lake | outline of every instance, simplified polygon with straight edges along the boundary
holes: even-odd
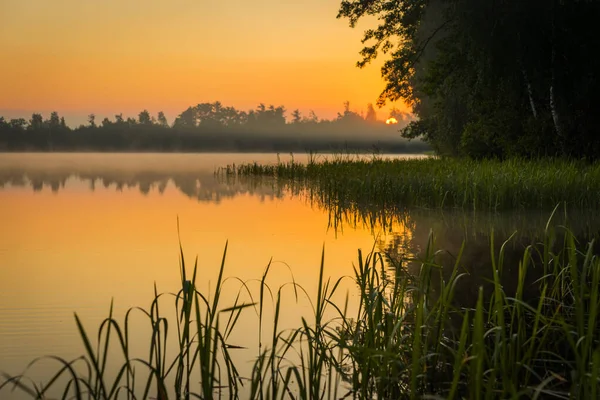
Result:
[[[272,154],[1,154],[0,160],[0,217],[3,227],[0,231],[0,371],[18,375],[36,356],[55,355],[71,359],[83,354],[84,349],[76,328],[73,312],[77,313],[94,337],[101,320],[108,316],[110,301],[114,298],[115,312],[120,320],[126,309],[136,306],[149,307],[154,295],[154,283],[159,292],[176,292],[180,287],[179,242],[189,264],[198,256],[198,287],[208,290],[216,278],[226,242],[228,246],[225,275],[243,280],[259,279],[271,259],[274,264],[268,280],[274,288],[293,279],[310,293],[314,293],[323,247],[325,251],[326,273],[334,278],[350,274],[359,248],[367,252],[375,245],[374,232],[366,226],[338,231],[328,227],[328,212],[314,208],[303,198],[275,192],[274,188],[222,183],[215,174],[216,169],[230,164],[247,162],[276,163],[279,156]],[[57,368],[56,363],[42,362],[27,374],[37,381],[46,380]],[[239,283],[231,281],[228,289],[232,299],[239,289]],[[298,162],[306,161],[306,155],[294,155]],[[290,160],[289,154],[278,159]],[[353,289],[348,279],[346,289]]]
[[[209,293],[214,287],[227,243],[224,276],[230,277],[223,291],[225,307],[240,293],[255,292],[266,266],[272,264],[266,282],[273,291],[293,281],[306,290],[306,297],[289,289],[283,290],[285,307],[281,326],[296,327],[301,315],[310,314],[310,298],[316,291],[321,258],[324,253],[325,274],[333,280],[352,275],[359,248],[366,254],[373,249],[387,252],[390,261],[417,257],[427,245],[431,229],[435,234],[437,247],[445,249],[450,260],[465,239],[469,245],[464,257],[472,267],[459,301],[472,302],[487,265],[483,260],[489,259],[489,231],[496,230],[496,245],[518,231],[511,247],[518,258],[526,245],[537,242],[550,214],[543,212],[496,214],[434,211],[421,209],[406,210],[401,214],[364,215],[335,213],[300,193],[291,193],[265,181],[228,180],[215,171],[229,164],[250,162],[307,161],[307,155],[243,154],[4,154],[0,155],[0,268],[0,370],[12,375],[21,373],[34,358],[53,354],[71,360],[85,353],[72,313],[78,313],[95,344],[98,326],[108,315],[112,298],[116,317],[120,322],[128,309],[137,306],[149,309],[154,296],[154,284],[159,293],[176,293],[180,288],[180,244],[189,270],[198,258],[198,288]],[[233,343],[247,348],[240,359],[253,359],[260,337],[256,328],[256,313],[249,312],[232,338]],[[58,363],[45,359],[26,373],[36,382],[47,381],[58,368]],[[343,279],[335,300],[342,305],[348,295],[350,312],[356,303],[356,286],[351,278]],[[137,351],[145,355],[144,341],[148,331],[147,322],[142,317],[134,320],[131,334],[140,336]],[[575,218],[579,235],[597,231],[598,223],[592,218]],[[2,398],[28,398],[18,393],[3,391]],[[249,361],[245,363],[241,374],[251,374]],[[507,292],[517,282],[514,278],[506,283]],[[165,296],[164,303],[174,303],[173,297]]]

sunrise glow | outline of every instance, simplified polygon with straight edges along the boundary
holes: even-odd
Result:
[[[0,114],[8,118],[30,117],[32,112],[48,113],[56,111],[77,123],[83,123],[88,114],[95,113],[100,120],[118,113],[133,117],[146,108],[153,114],[163,110],[170,121],[188,107],[199,103],[216,101],[245,110],[255,108],[259,103],[284,105],[290,114],[296,108],[306,115],[312,110],[321,118],[334,118],[343,108],[343,102],[350,101],[351,109],[359,112],[376,100],[385,85],[380,75],[381,59],[363,69],[355,68],[362,47],[360,40],[366,25],[351,29],[347,21],[335,19],[340,0],[309,0],[299,3],[264,0],[258,8],[254,3],[241,0],[208,3],[200,1],[175,0],[170,2],[148,2],[109,0],[98,2],[71,0],[50,3],[44,0],[3,0],[0,13],[7,16],[0,31],[0,81],[4,83],[0,100]]]

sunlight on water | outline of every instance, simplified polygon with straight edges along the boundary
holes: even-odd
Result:
[[[367,227],[357,227],[338,232],[328,229],[328,211],[311,206],[304,199],[276,192],[272,188],[224,184],[215,178],[215,169],[226,164],[256,161],[266,163],[277,163],[277,155],[247,154],[243,155],[69,154],[11,154],[0,157],[0,219],[4,227],[0,232],[0,371],[18,375],[35,357],[50,355],[73,359],[84,351],[74,323],[73,312],[77,312],[93,337],[100,323],[108,314],[110,302],[114,298],[117,319],[121,319],[128,308],[138,306],[149,308],[155,282],[159,292],[175,292],[180,286],[177,219],[180,225],[179,235],[188,266],[198,257],[198,287],[202,290],[213,290],[225,243],[229,243],[225,275],[255,284],[271,259],[273,266],[267,282],[274,289],[293,279],[310,294],[315,293],[322,248],[325,247],[325,272],[334,279],[351,274],[358,248],[367,253],[374,245],[378,233]],[[287,291],[287,310],[282,319],[282,327],[293,327],[310,308],[309,302],[301,299],[297,307],[292,291]],[[255,319],[249,316],[245,322],[250,326],[231,340],[252,349],[256,347]],[[44,362],[27,374],[36,381],[48,380],[50,371],[56,371],[56,363]],[[240,280],[227,281],[225,296],[233,300],[240,289]],[[345,279],[339,300],[343,304],[345,293],[355,296],[352,280]],[[135,326],[140,332],[147,329],[141,317]],[[171,309],[172,298],[163,300]],[[292,157],[287,155],[279,157],[284,162]],[[296,156],[295,161],[303,162],[304,156]],[[256,356],[253,349],[246,357]],[[379,245],[386,243],[379,235]]]
[[[505,250],[507,279],[501,283],[508,294],[515,290],[518,275],[510,270],[516,266],[526,245],[539,242],[549,214],[541,212],[514,212],[502,214],[396,208],[392,210],[373,209],[368,205],[343,202],[345,208],[335,207],[268,180],[226,179],[215,173],[222,166],[249,162],[272,163],[283,161],[307,162],[308,156],[262,154],[4,154],[0,159],[0,215],[4,230],[0,230],[0,372],[19,375],[34,358],[53,354],[70,361],[84,354],[84,347],[77,331],[73,313],[77,312],[95,344],[98,329],[114,299],[115,318],[120,322],[130,307],[150,309],[156,284],[162,312],[175,320],[173,294],[181,288],[179,244],[183,249],[187,268],[191,270],[197,256],[198,273],[197,288],[204,293],[213,293],[225,246],[228,242],[222,305],[231,307],[237,297],[244,303],[255,303],[264,269],[271,263],[267,279],[269,304],[282,286],[282,311],[279,329],[297,329],[301,317],[311,318],[323,248],[326,274],[333,282],[344,277],[333,303],[342,306],[348,297],[349,316],[353,316],[359,295],[352,277],[358,249],[367,255],[372,249],[386,253],[386,274],[393,279],[399,268],[418,275],[423,251],[432,237],[443,274],[448,274],[464,241],[467,245],[461,258],[469,273],[461,279],[455,298],[462,307],[473,307],[478,287],[490,281],[490,231],[494,231],[496,253],[505,239],[518,232]],[[271,334],[267,325],[259,336],[257,309],[248,310],[227,342],[242,347],[234,352],[242,377],[251,376],[252,360],[258,356],[259,343]],[[141,312],[135,312],[131,322],[133,353],[147,359],[151,328]],[[574,234],[584,238],[597,234],[600,222],[585,214],[569,214]],[[43,360],[25,374],[35,382],[46,382],[59,367],[56,361]],[[265,321],[272,321],[273,307],[265,307]],[[306,292],[295,293],[290,282],[298,283]],[[109,361],[114,374],[121,359]],[[174,355],[178,344],[171,342],[167,350]],[[17,392],[11,392],[10,398],[28,398]],[[331,308],[325,319],[337,316]]]

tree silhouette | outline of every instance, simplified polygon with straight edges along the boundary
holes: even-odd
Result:
[[[381,72],[386,85],[377,101],[378,105],[402,99],[411,106],[418,119],[410,123],[403,133],[407,138],[423,137],[439,152],[446,155],[505,158],[514,157],[566,156],[593,159],[600,157],[600,114],[592,111],[600,108],[600,80],[595,77],[600,69],[600,35],[595,34],[594,28],[600,11],[600,1],[508,0],[500,2],[473,0],[430,1],[424,0],[342,0],[337,18],[347,18],[352,28],[361,20],[369,18],[379,20],[377,27],[364,31],[358,66],[363,67],[382,54],[386,57]]]
[[[302,116],[299,110],[297,109],[292,112],[292,123],[297,124],[302,122]]]
[[[52,112],[50,116],[49,123],[50,128],[51,128],[55,129],[60,127],[61,126],[61,122],[59,116],[57,112]]]
[[[29,126],[31,130],[38,130],[42,128],[43,126],[43,118],[41,114],[33,113],[30,122],[30,126]]]
[[[138,115],[138,119],[140,124],[145,125],[152,125],[150,114],[147,110],[142,110]]]
[[[377,117],[376,112],[374,108],[372,103],[368,103],[367,108],[367,114],[366,112],[365,120],[372,123],[377,121]]]
[[[19,130],[24,130],[27,128],[28,124],[28,122],[23,118],[19,118],[15,119],[11,119],[9,123],[9,124],[11,127],[11,128]]]
[[[182,112],[176,119],[174,125],[176,126],[195,127],[196,125],[196,112],[195,108],[191,107],[189,107],[189,108]]]
[[[164,113],[165,112],[160,111],[159,113],[158,111],[157,121],[158,119],[158,124],[163,127],[169,127],[167,119]]]
[[[383,123],[368,124],[346,104],[341,118],[333,120],[319,120],[313,110],[304,118],[299,110],[294,110],[287,124],[284,106],[259,104],[256,108],[244,112],[218,102],[200,103],[181,112],[170,127],[163,112],[159,112],[155,120],[146,109],[139,113],[137,118],[129,117],[125,120],[122,114],[115,115],[114,122],[105,117],[97,127],[95,114],[90,114],[87,124],[71,130],[56,111],[45,122],[41,114],[33,114],[29,123],[23,119],[0,120],[0,149],[11,151],[75,151],[79,150],[112,151],[254,151],[279,152],[330,151],[338,149],[371,149],[375,146],[383,150],[396,152],[423,151],[427,149],[421,142],[409,146],[405,140]],[[26,129],[27,135],[20,134]]]

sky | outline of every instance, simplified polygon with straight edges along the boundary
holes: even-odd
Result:
[[[55,110],[66,117],[69,124],[82,123],[91,112],[101,117],[121,113],[133,116],[145,108],[154,114],[162,110],[171,120],[190,105],[216,101],[245,110],[254,108],[261,103],[287,106],[288,114],[296,108],[306,113],[312,109],[322,118],[332,118],[343,109],[343,101],[350,101],[353,111],[364,111],[368,102],[375,102],[384,85],[380,75],[381,60],[363,69],[357,68],[362,34],[369,25],[363,24],[352,30],[347,20],[336,20],[340,0],[18,0],[0,0],[0,49],[0,114],[8,118],[30,116],[32,112],[48,113]],[[378,111],[379,120],[388,117],[386,108]]]

